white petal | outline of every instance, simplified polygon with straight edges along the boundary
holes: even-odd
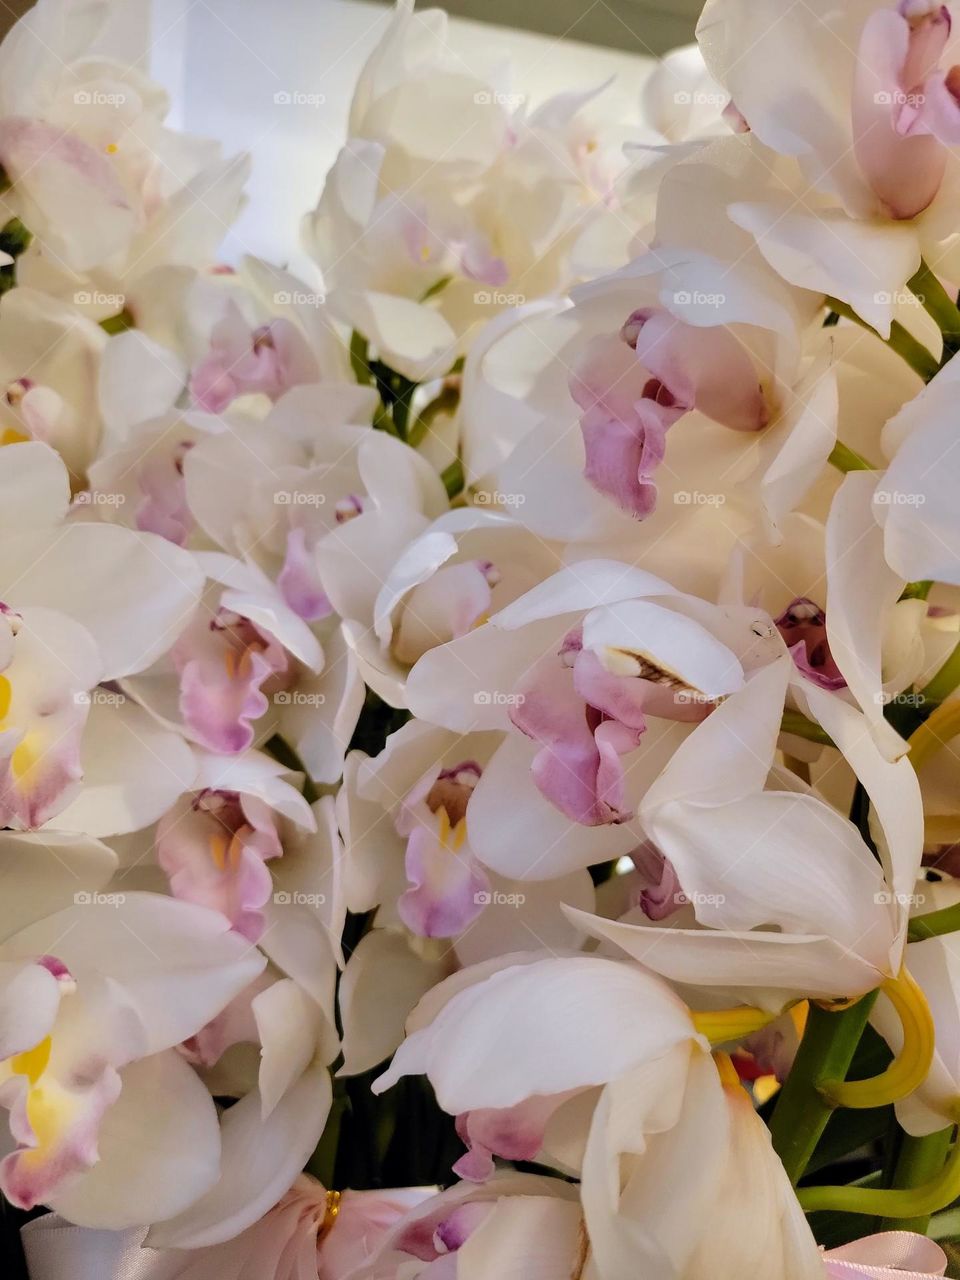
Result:
[[[26,528],[56,525],[67,512],[70,501],[70,482],[68,473],[58,453],[47,444],[34,441],[6,445],[0,458],[0,521],[5,532],[16,533]]]
[[[160,726],[153,717],[125,696],[95,689],[82,743],[81,761],[84,772],[82,789],[76,799],[51,822],[61,829],[83,831],[97,837],[133,832],[156,822],[183,792],[191,788],[197,771],[193,753],[181,736]]]
[[[417,955],[401,932],[385,929],[376,929],[364,936],[348,960],[339,988],[339,1001],[343,1030],[343,1065],[338,1075],[355,1075],[369,1070],[388,1058],[402,1041],[406,1017],[424,994],[445,976],[446,966],[443,961],[431,961]]]
[[[262,1216],[287,1191],[306,1163],[323,1131],[332,1098],[330,1075],[324,1066],[310,1067],[280,1101],[265,1122],[261,1120],[261,1102],[256,1090],[227,1110],[222,1121],[222,1175],[212,1190],[179,1216],[152,1229],[145,1242],[153,1248],[196,1248],[230,1239]]]
[[[101,409],[111,448],[124,443],[132,426],[160,417],[173,407],[187,380],[187,370],[178,356],[136,329],[114,336],[106,347],[100,364],[99,383]]]
[[[143,1059],[123,1069],[121,1095],[104,1116],[98,1136],[99,1162],[54,1197],[50,1205],[70,1220],[86,1226],[117,1230],[147,1221],[161,1221],[181,1213],[215,1183],[219,1172],[220,1140],[216,1109],[208,1090],[185,1060],[173,1050]]]
[[[203,577],[191,554],[155,535],[138,533],[110,524],[74,524],[55,531],[27,532],[4,538],[0,544],[0,597],[15,606],[35,604],[57,609],[83,624],[96,640],[104,666],[105,678],[117,678],[145,669],[170,647],[188,621],[200,597]]]
[[[314,1057],[321,1028],[321,1013],[318,1007],[292,979],[281,979],[253,998],[252,1007],[262,1046],[259,1085],[262,1119],[266,1119],[289,1090],[309,1067]]]
[[[883,535],[874,518],[870,504],[875,485],[872,473],[856,472],[848,474],[833,500],[827,526],[827,628],[831,654],[867,718],[878,744],[890,760],[904,754],[904,743],[883,717],[881,645],[886,623],[905,582],[888,567],[883,555]]]
[[[661,1056],[679,1041],[696,1038],[687,1010],[668,988],[637,967],[593,957],[551,959],[502,971],[453,997],[430,1026],[411,1035],[398,1050],[391,1067],[373,1086],[379,1094],[405,1074],[428,1074],[442,1108],[452,1115],[475,1108],[512,1106],[534,1094],[553,1094],[614,1079],[642,1062]],[[511,1045],[510,1055],[503,1057],[502,1046]]]
[[[157,894],[135,892],[113,895],[114,899],[87,901],[90,895],[78,895],[79,902],[20,931],[3,946],[3,958],[56,954],[80,982],[84,973],[109,975],[119,984],[146,1031],[151,1053],[173,1046],[192,1036],[263,970],[265,961],[244,939],[230,930],[227,920],[215,912]]]
[[[71,905],[77,894],[89,895],[107,885],[117,866],[117,856],[107,846],[86,835],[51,830],[32,833],[1,832],[0,840],[0,942],[16,932]]]

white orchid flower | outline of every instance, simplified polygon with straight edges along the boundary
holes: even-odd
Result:
[[[429,649],[462,636],[560,567],[560,551],[502,513],[474,508],[452,510],[438,518],[402,548],[380,584],[373,575],[359,578],[355,562],[344,552],[337,534],[320,542],[317,551],[320,575],[335,610],[344,617],[344,633],[357,658],[364,681],[392,706],[405,706],[405,678],[411,666]]]
[[[947,275],[952,275],[952,207],[955,197],[955,172],[949,162],[960,122],[956,103],[947,88],[953,52],[949,42],[950,18],[947,6],[889,6],[866,0],[838,9],[819,3],[802,15],[779,2],[765,10],[762,22],[741,0],[708,0],[698,26],[698,40],[709,70],[728,93],[744,132],[707,155],[696,179],[705,200],[725,207],[729,218],[755,238],[758,251],[791,283],[840,298],[887,337],[898,297],[925,255]],[[730,164],[737,167],[737,183],[729,182]]]
[[[484,768],[471,799],[470,845],[486,867],[516,879],[545,879],[628,853],[643,841],[634,817],[640,798],[695,722],[703,719],[718,700],[743,687],[746,672],[783,654],[783,642],[772,620],[760,609],[709,605],[677,591],[645,571],[611,561],[583,561],[551,577],[468,635],[425,653],[409,675],[408,700],[417,717],[459,733],[497,730],[506,736]]]
[[[3,809],[7,826],[36,827],[51,821],[99,836],[132,830],[154,820],[180,792],[191,774],[182,740],[158,727],[118,692],[113,682],[148,667],[185,629],[199,597],[200,573],[191,556],[159,538],[101,524],[65,522],[70,488],[64,465],[46,444],[27,443],[8,446],[0,456],[0,485],[11,501],[4,501],[0,585],[3,613]]]
[[[220,1139],[213,1099],[175,1047],[212,1018],[261,971],[264,961],[217,913],[150,894],[106,894],[81,891],[74,904],[9,935],[0,946],[8,1018],[2,1051],[3,1099],[17,1148],[3,1160],[1,1175],[6,1196],[23,1208],[44,1202],[84,1225],[113,1228],[174,1216],[211,1187],[219,1175]],[[142,1143],[150,1141],[151,1160],[142,1160]]]

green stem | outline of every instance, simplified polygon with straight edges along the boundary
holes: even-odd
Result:
[[[932,580],[918,580],[906,584],[899,598],[901,601],[905,600],[916,599],[927,600],[934,584]]]
[[[820,1086],[828,1082],[845,1079],[877,994],[870,993],[845,1010],[831,1013],[811,1002],[806,1028],[789,1076],[781,1092],[770,1122],[771,1140],[794,1186],[804,1172],[834,1108],[821,1093]]]
[[[925,381],[930,381],[939,369],[939,363],[926,347],[921,343],[898,321],[892,321],[890,337],[884,340],[876,329],[865,321],[848,305],[830,296],[826,300],[828,306],[834,311],[872,333],[906,361],[915,372]]]
[[[459,402],[460,394],[458,386],[445,385],[438,395],[414,418],[408,430],[407,443],[415,448],[420,444],[427,434],[433,422],[439,415],[453,413]]]
[[[908,922],[908,942],[916,942],[960,931],[960,903],[939,910],[915,916]]]
[[[940,705],[960,684],[960,642],[924,688],[919,692],[925,704]]]
[[[373,376],[369,363],[369,342],[359,331],[354,330],[351,334],[349,346],[349,356],[352,371],[357,382],[362,385],[371,385],[373,381]]]
[[[960,346],[960,310],[942,286],[934,273],[922,259],[920,268],[908,282],[908,287],[916,296],[943,334],[944,344],[944,364]]]
[[[785,709],[782,715],[781,726],[781,732],[791,734],[822,745],[829,746],[835,745],[831,737],[817,724],[798,711],[790,709]]]
[[[908,1134],[903,1135],[893,1177],[893,1187],[900,1189],[920,1186],[935,1177],[942,1171],[950,1146],[952,1127],[948,1127],[922,1137],[914,1137]],[[925,1213],[911,1219],[883,1219],[878,1230],[905,1230],[925,1234],[929,1225],[930,1213]]]
[[[441,478],[447,491],[448,497],[452,499],[462,492],[465,483],[465,479],[462,461],[458,458],[448,465],[441,474]]]
[[[926,1218],[953,1202],[960,1194],[960,1141],[954,1145],[946,1162],[936,1174],[919,1185],[901,1189],[877,1189],[852,1186],[817,1186],[801,1189],[797,1195],[805,1212],[824,1210],[869,1214],[899,1221]]]
[[[847,446],[838,441],[835,445],[828,458],[830,464],[843,473],[860,470],[879,470],[875,465]]]

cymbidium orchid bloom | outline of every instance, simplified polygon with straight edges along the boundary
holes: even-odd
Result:
[[[326,981],[312,941],[306,946],[293,925],[291,939],[261,937],[261,947],[274,962],[261,981],[248,987],[224,1013],[184,1047],[184,1055],[200,1067],[214,1089],[242,1097],[228,1108],[221,1122],[222,1155],[219,1178],[178,1212],[162,1220],[152,1216],[148,1246],[195,1249],[228,1241],[247,1230],[289,1192],[320,1139],[327,1120],[332,1094],[329,1067],[339,1048]],[[251,1044],[260,1046],[259,1065],[250,1079],[238,1079],[229,1051]]]
[[[191,401],[209,413],[220,413],[241,401],[248,407],[268,406],[294,386],[341,381],[349,375],[347,353],[324,306],[324,295],[288,272],[254,257],[245,257],[236,269],[223,267],[194,279],[181,307],[190,317],[188,332],[168,335],[190,367],[189,392]],[[148,312],[143,328],[154,331]]]
[[[869,992],[899,974],[903,959],[909,897],[918,873],[923,839],[922,811],[916,777],[906,758],[890,763],[875,744],[864,715],[837,695],[793,675],[785,658],[754,672],[741,692],[731,695],[684,741],[640,803],[640,821],[649,840],[673,868],[683,896],[693,906],[696,928],[655,924],[636,913],[644,923],[596,921],[592,929],[671,980],[751,992],[752,999],[775,1009],[791,997],[847,998]],[[826,730],[869,795],[876,821],[870,826],[882,859],[879,863],[851,822],[799,778],[780,767],[775,758],[781,711],[789,683],[802,708]]]
[[[294,830],[316,831],[316,818],[301,793],[282,778],[282,767],[255,754],[244,759],[201,757],[194,792],[183,797],[162,817],[156,828],[156,855],[175,896],[220,911],[243,936],[256,943],[265,928],[264,908],[272,899],[274,891],[270,862],[284,856],[288,822],[292,842]]]
[[[372,1259],[354,1273],[355,1280],[397,1280],[420,1277],[430,1280],[466,1280],[488,1274],[491,1266],[506,1280],[537,1274],[548,1280],[564,1280],[580,1273],[584,1260],[582,1217],[574,1189],[556,1180],[505,1171],[480,1188],[461,1182],[410,1209],[379,1244]]]
[[[165,93],[130,62],[116,27],[116,9],[105,0],[87,7],[80,18],[68,0],[43,0],[17,22],[0,47],[4,86],[0,111],[0,159],[11,185],[3,202],[36,235],[55,272],[84,273],[105,267],[108,281],[123,278],[123,266],[133,262],[142,272],[150,256],[163,262],[188,261],[187,253],[208,258],[236,210],[245,166],[221,160],[217,144],[170,131],[162,124],[169,105]]]
[[[799,338],[810,312],[811,297],[789,289],[761,264],[730,281],[723,260],[683,251],[658,250],[577,291],[573,309],[535,307],[482,333],[465,367],[462,414],[467,481],[481,493],[503,494],[519,521],[544,536],[630,549],[637,561],[664,574],[683,563],[684,585],[709,592],[735,538],[759,520],[775,521],[798,504],[822,468],[836,438],[837,403],[830,346],[819,336],[806,356]]]
[[[466,345],[472,329],[519,300],[562,292],[571,279],[568,251],[591,207],[607,196],[621,162],[603,154],[582,115],[595,92],[559,94],[529,111],[524,97],[496,79],[484,80],[449,53],[442,12],[418,13],[404,0],[362,71],[351,106],[348,140],[328,175],[319,204],[303,225],[306,246],[324,270],[333,314],[368,339],[381,359],[408,377],[421,381],[445,374]],[[419,80],[429,69],[433,94],[427,123]]]
[[[737,1276],[755,1248],[776,1269],[795,1257],[809,1259],[796,1275],[814,1274],[819,1255],[762,1126],[727,1061],[718,1074],[699,1024],[713,1038],[732,1039],[748,1030],[749,1010],[692,1016],[666,987],[638,966],[597,958],[539,960],[534,956],[487,976],[464,974],[426,998],[410,1023],[415,1028],[376,1087],[385,1088],[407,1071],[426,1070],[444,1108],[459,1114],[501,1114],[496,1150],[509,1153],[513,1134],[529,1125],[534,1104],[555,1098],[554,1114],[577,1093],[587,1105],[567,1116],[565,1145],[581,1172],[584,1211],[595,1276],[623,1276],[626,1256],[642,1259],[663,1275],[698,1276],[698,1251],[710,1249],[710,1232],[700,1233],[700,1223],[730,1210],[720,1189],[726,1177],[735,1183],[747,1166],[771,1192],[763,1209],[748,1195],[764,1225],[749,1245],[731,1229],[717,1262]],[[698,1146],[702,1160],[683,1191],[689,1202],[677,1203],[677,1186],[664,1170],[690,1167],[684,1152],[687,1142]],[[544,1112],[525,1156],[549,1160],[551,1116]],[[485,1053],[504,1036],[511,1038],[511,1061],[491,1076]],[[744,1165],[743,1143],[760,1143]],[[702,1144],[709,1129],[709,1151]]]
[[[472,962],[536,939],[546,945],[571,946],[576,940],[558,906],[594,896],[585,871],[575,871],[542,883],[522,884],[490,870],[472,846],[472,807],[475,794],[502,735],[488,732],[461,735],[414,720],[390,736],[380,756],[351,764],[341,802],[341,823],[346,841],[346,877],[348,907],[362,912],[380,903],[379,924],[401,923],[419,937],[451,938],[460,958]]]
[[[309,807],[288,782],[283,767],[253,752],[238,758],[200,757],[197,784],[202,790],[185,800],[150,833],[121,849],[122,865],[110,888],[151,881],[140,843],[154,844],[158,861],[170,876],[170,890],[179,897],[212,902],[225,913],[237,936],[253,940],[270,965],[186,1041],[180,1051],[199,1071],[212,1093],[237,1099],[223,1117],[221,1176],[208,1192],[167,1223],[152,1241],[164,1247],[191,1248],[228,1240],[258,1220],[289,1190],[320,1138],[331,1102],[330,1065],[341,1049],[334,1015],[334,995],[344,913],[340,871],[341,854],[330,796]],[[241,806],[259,825],[242,824],[231,835],[234,858],[222,824]],[[257,1151],[253,1162],[243,1153]]]
[[[393,439],[368,427],[344,425],[372,411],[367,390],[325,384],[286,392],[264,422],[249,420],[196,438],[169,469],[170,509],[185,510],[196,526],[190,537],[196,546],[210,540],[227,552],[199,552],[197,559],[212,581],[207,600],[160,669],[138,684],[137,695],[166,719],[183,725],[198,742],[215,752],[239,751],[266,739],[280,724],[314,778],[333,783],[341,772],[343,752],[359,713],[361,689],[355,661],[345,642],[322,578],[317,545],[334,534],[338,551],[356,571],[353,590],[379,573],[370,548],[388,565],[392,556],[383,529],[415,537],[446,504],[442,484],[422,459]]]
[[[355,530],[335,531],[316,546],[319,574],[333,607],[344,619],[344,631],[366,683],[392,706],[405,706],[405,680],[410,667],[427,651],[450,640],[460,638],[560,566],[559,551],[502,513],[472,508],[446,512],[403,547],[392,566],[384,566],[382,583],[374,574],[359,576],[356,557],[366,549],[348,544]]]
[[[943,1275],[943,1209],[960,1200],[959,810],[955,800],[960,686],[956,415],[960,50],[939,0],[707,2],[695,47],[638,69],[640,117],[611,84],[572,84],[532,102],[412,0],[377,15],[339,153],[301,230],[323,283],[219,245],[239,206],[248,163],[166,127],[167,96],[145,76],[147,13],[117,0],[41,0],[0,45],[0,840],[0,1101],[10,1124],[0,1155],[0,1228],[47,1206],[23,1234],[37,1280],[473,1280],[811,1280]],[[870,1144],[846,1109],[885,1109],[892,1123]],[[850,1213],[911,1227],[865,1238]],[[277,128],[295,97],[276,83]]]
[[[936,3],[878,3],[868,0],[839,9],[820,3],[801,17],[787,5],[773,5],[758,25],[752,9],[736,0],[708,0],[698,26],[698,38],[708,69],[731,96],[741,135],[705,152],[697,179],[703,197],[753,236],[760,253],[791,283],[839,297],[887,337],[897,300],[925,254],[947,276],[955,274],[952,207],[956,197],[956,169],[953,159],[960,113],[953,91],[955,77],[949,6]]]
[[[64,522],[69,502],[69,480],[63,464],[46,444],[28,443],[7,446],[0,455],[0,487],[9,496],[0,518],[4,531],[0,584],[3,640],[1,748],[3,760],[2,807],[4,825],[35,829],[55,818],[62,826],[101,835],[132,830],[154,820],[182,789],[189,770],[179,738],[157,728],[119,693],[112,682],[148,667],[184,628],[199,596],[200,574],[189,555],[152,536],[98,525]],[[104,813],[96,814],[102,750],[112,735],[114,750],[122,742],[135,749],[117,753],[108,766],[115,789],[120,780],[124,794],[113,794]],[[83,797],[84,782],[94,793]]]
[[[23,1208],[44,1203],[87,1225],[115,1228],[174,1216],[209,1189],[219,1175],[220,1139],[213,1099],[175,1047],[212,1018],[262,970],[264,962],[215,912],[150,894],[82,894],[73,905],[11,934],[1,944],[7,1017],[2,1051],[2,1095],[16,1147],[0,1167],[4,1195]],[[151,1161],[139,1157],[145,1140],[150,1142]]]
[[[17,288],[7,297],[0,320],[0,344],[3,352],[0,379],[2,386],[2,444],[32,439],[48,444],[60,453],[69,470],[72,490],[83,490],[86,471],[100,443],[100,415],[97,392],[97,380],[102,354],[110,339],[96,323],[77,315],[73,308],[30,288]]]
[[[611,561],[583,561],[554,575],[471,633],[425,654],[408,677],[408,700],[416,716],[458,733],[496,729],[506,736],[483,770],[471,801],[471,845],[486,867],[515,878],[544,879],[630,852],[643,840],[634,816],[641,798],[678,745],[721,699],[743,688],[747,672],[773,661],[785,651],[777,627],[764,611],[743,606],[714,606],[681,593],[644,571]]]

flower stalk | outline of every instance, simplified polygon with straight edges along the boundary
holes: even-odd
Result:
[[[879,989],[890,1000],[902,1023],[904,1040],[902,1050],[884,1072],[870,1079],[854,1081],[827,1080],[820,1084],[820,1092],[831,1105],[858,1109],[879,1107],[906,1097],[923,1082],[929,1070],[934,1050],[934,1024],[927,1000],[918,984],[904,967],[896,978],[887,979]]]

